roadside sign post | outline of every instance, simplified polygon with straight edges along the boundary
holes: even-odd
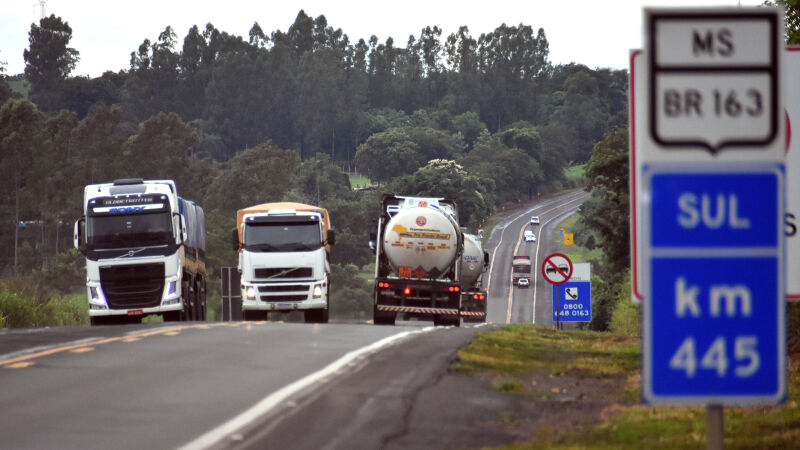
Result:
[[[572,262],[573,270],[569,280],[561,285],[553,285],[553,303],[552,307],[553,315],[553,322],[590,322],[592,318],[591,285],[591,263],[586,262],[578,263]]]
[[[722,443],[722,408],[727,405],[771,405],[785,400],[786,385],[784,213],[785,189],[783,104],[781,94],[782,16],[777,8],[712,9],[645,9],[645,47],[636,92],[648,100],[644,111],[636,111],[637,167],[631,171],[637,178],[636,214],[640,224],[641,253],[633,255],[640,259],[643,314],[643,400],[652,404],[707,407],[709,422],[708,444]]]
[[[565,255],[561,253],[554,253],[547,256],[544,260],[542,266],[542,272],[544,279],[555,286],[561,285],[568,282],[573,272],[573,265],[571,260]],[[555,297],[556,311],[560,310],[560,302],[557,288],[555,290]],[[556,313],[556,329],[561,329],[560,315]]]

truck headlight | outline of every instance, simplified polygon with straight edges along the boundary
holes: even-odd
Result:
[[[315,285],[313,291],[313,298],[319,298],[323,295],[323,291],[322,286],[318,284],[319,285]]]
[[[255,287],[251,286],[249,286],[245,288],[245,297],[249,300],[255,300],[256,296],[256,292]]]
[[[97,310],[102,309],[107,309],[107,305],[103,294],[100,288],[95,286],[90,286],[89,289],[90,296],[89,301],[89,309],[93,309]]]

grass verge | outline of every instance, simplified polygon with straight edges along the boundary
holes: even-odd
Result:
[[[706,444],[706,408],[656,408],[639,404],[639,371],[640,351],[638,338],[590,331],[560,331],[527,324],[503,326],[497,330],[478,333],[472,343],[460,351],[453,368],[457,372],[492,379],[495,390],[521,396],[532,405],[527,409],[539,411],[536,422],[520,419],[513,425],[527,428],[522,434],[535,437],[528,442],[518,442],[505,448],[521,449],[560,448],[616,449],[621,448],[671,449],[680,448],[704,448]],[[724,412],[725,448],[797,448],[800,433],[800,353],[790,357],[789,398],[785,404],[775,407],[726,408]],[[577,381],[596,390],[615,383],[622,388],[603,390],[603,396],[592,399],[574,399],[575,416],[570,423],[563,414],[569,403],[549,403],[566,392],[552,386],[572,386]],[[585,412],[592,405],[600,412],[593,417]],[[540,392],[546,383],[548,390]],[[566,428],[569,432],[557,432]]]

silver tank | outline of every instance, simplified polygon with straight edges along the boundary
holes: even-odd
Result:
[[[394,214],[386,226],[382,246],[394,273],[401,277],[428,278],[438,278],[450,268],[456,256],[461,232],[452,216],[434,204],[422,202],[413,206],[402,208]],[[429,275],[433,271],[434,276]]]
[[[484,268],[482,244],[478,236],[464,233],[464,249],[460,263],[461,267],[460,273],[461,279],[461,291],[467,291],[472,290],[482,273]]]

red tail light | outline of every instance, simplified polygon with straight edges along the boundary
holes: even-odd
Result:
[[[460,290],[461,289],[457,286],[451,286],[448,288],[449,292],[459,292]]]
[[[404,294],[406,295],[410,295],[411,293],[411,289],[408,287],[407,286],[404,290]]]

